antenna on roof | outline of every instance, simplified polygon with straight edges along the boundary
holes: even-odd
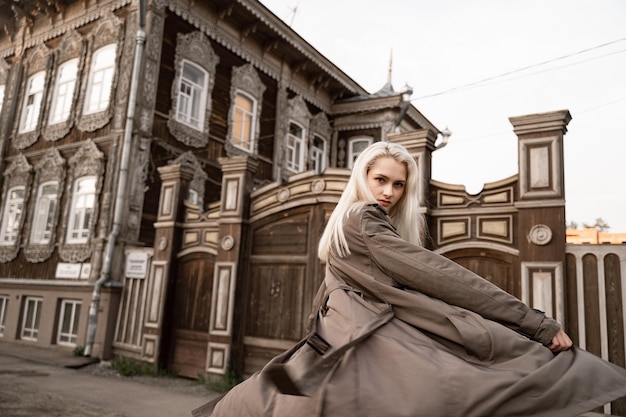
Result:
[[[391,47],[390,51],[389,62],[388,74],[388,78],[387,82],[391,85],[392,81],[392,58],[393,50]]]
[[[296,5],[292,10],[292,15],[289,26],[291,27],[295,18],[297,12],[298,6]]]

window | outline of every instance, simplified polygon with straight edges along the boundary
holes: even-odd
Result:
[[[4,295],[0,295],[0,337],[3,337],[6,323],[6,312],[8,304],[9,298],[8,296]]]
[[[90,224],[94,211],[96,188],[96,177],[83,177],[75,180],[72,198],[72,203],[70,209],[70,215],[68,225],[67,243],[87,243],[90,233]]]
[[[313,141],[312,154],[312,162],[313,168],[316,174],[320,174],[325,170],[326,166],[326,157],[327,141],[319,135],[314,135]]]
[[[45,75],[45,71],[41,71],[33,75],[28,79],[26,92],[22,110],[22,114],[20,124],[19,133],[34,131],[37,125],[41,109],[43,95],[44,91]]]
[[[78,325],[80,317],[81,305],[81,301],[71,300],[62,300],[59,317],[57,337],[57,344],[64,345],[70,345],[75,346],[77,342]]]
[[[256,118],[256,101],[243,93],[237,93],[235,100],[232,135],[232,141],[234,145],[249,152],[254,152],[254,125]]]
[[[208,76],[206,72],[201,68],[187,61],[183,61],[182,66],[182,75],[180,79],[180,83],[178,95],[176,117],[178,121],[199,130],[203,129],[206,106],[206,95]]]
[[[42,300],[41,298],[31,297],[26,297],[24,305],[21,334],[21,339],[26,340],[36,341],[38,337],[39,325],[41,312]]]
[[[5,85],[0,85],[0,113],[1,113],[3,106],[4,97],[5,89]]]
[[[90,114],[105,111],[108,107],[111,93],[116,61],[116,44],[110,44],[99,49],[94,52],[90,73],[88,81],[86,97],[84,107],[84,114]]]
[[[355,138],[350,140],[349,145],[349,151],[348,168],[352,168],[355,161],[359,154],[370,145],[373,141],[373,139],[369,137],[362,137],[360,138]]]
[[[21,186],[11,188],[8,192],[5,205],[3,212],[2,227],[0,231],[0,245],[10,245],[14,244],[18,236],[23,208],[25,188]]]
[[[36,205],[34,212],[33,224],[31,232],[31,237],[30,242],[34,244],[48,244],[51,238],[54,225],[54,219],[58,198],[58,182],[48,182],[40,185],[37,196]]]
[[[303,157],[305,151],[304,146],[305,131],[303,127],[293,122],[290,122],[289,127],[289,132],[287,140],[287,156],[286,164],[287,168],[295,172],[302,172],[304,163]]]
[[[54,89],[49,119],[49,124],[53,124],[62,122],[68,119],[70,112],[76,84],[78,67],[78,59],[72,59],[62,64],[58,69],[57,77]]]

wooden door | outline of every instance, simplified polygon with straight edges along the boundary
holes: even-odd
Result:
[[[174,298],[171,312],[172,316],[170,321],[172,328],[169,333],[171,338],[168,369],[182,376],[194,378],[205,374],[205,369],[209,331],[209,319],[210,315],[213,274],[215,264],[214,257],[203,252],[186,255],[180,260],[177,275],[174,279]]]

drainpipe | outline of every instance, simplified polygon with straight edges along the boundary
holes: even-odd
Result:
[[[105,250],[102,268],[99,278],[94,285],[89,312],[86,344],[84,352],[84,356],[91,356],[97,327],[99,304],[102,286],[109,281],[114,251],[126,202],[125,197],[130,157],[131,144],[133,132],[134,116],[137,98],[137,93],[143,49],[146,37],[145,29],[145,0],[139,0],[139,27],[136,37],[136,45],[133,70],[129,94],[129,99],[127,111],[127,119],[125,127],[122,151],[112,227]]]

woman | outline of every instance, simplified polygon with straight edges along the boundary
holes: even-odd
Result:
[[[465,416],[575,416],[626,395],[626,371],[572,346],[572,341],[557,322],[455,263],[420,247],[422,223],[416,192],[418,188],[417,166],[410,154],[400,145],[380,141],[367,148],[357,159],[347,186],[329,220],[319,244],[318,257],[327,264],[327,273],[314,302],[310,335],[223,397],[194,412],[198,416]]]

